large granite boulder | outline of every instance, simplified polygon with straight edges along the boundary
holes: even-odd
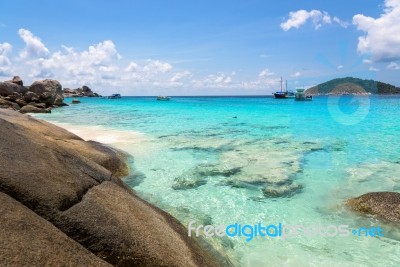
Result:
[[[23,86],[17,84],[10,81],[6,81],[4,82],[0,82],[0,95],[3,96],[7,96],[12,94],[15,92],[22,94],[25,94],[23,93],[27,92],[27,88]]]
[[[34,93],[39,97],[40,101],[41,102],[46,103],[47,106],[56,105],[56,106],[60,105],[63,101],[62,88],[61,84],[56,80],[46,79],[47,80],[38,81],[34,82],[29,88],[29,91]]]
[[[385,221],[399,223],[400,221],[400,193],[392,192],[371,192],[349,200],[347,201],[347,205],[353,210],[368,215],[373,215]]]
[[[8,249],[7,253],[0,253],[1,263],[11,262],[17,266],[42,265],[40,259],[50,257],[50,263],[60,266],[77,265],[91,266],[100,265],[105,261],[116,266],[219,266],[214,257],[200,247],[197,241],[188,237],[186,229],[173,217],[139,198],[120,178],[128,173],[128,168],[125,163],[126,155],[114,149],[95,142],[87,142],[75,135],[63,129],[50,124],[13,111],[0,109],[0,192],[7,201],[1,201],[1,214],[12,214],[3,218],[2,227],[6,224],[5,231],[15,222],[16,227],[11,233],[16,242],[11,243],[4,232],[0,232],[0,249]],[[23,216],[27,215],[27,229],[22,223],[20,217],[13,218],[14,207],[18,208]],[[28,256],[23,255],[20,248],[29,248]],[[31,255],[39,258],[29,264]],[[35,245],[44,239],[43,246]],[[52,252],[54,257],[47,256]],[[97,259],[92,258],[92,253]]]
[[[21,78],[19,77],[21,76],[14,76],[12,80],[11,81],[11,82],[21,86],[23,86],[23,82]]]
[[[25,93],[23,97],[23,100],[29,103],[30,102],[35,102],[39,101],[39,97],[36,93],[28,91],[28,92]]]
[[[19,109],[20,113],[51,113],[51,109],[49,108],[38,106],[31,104],[30,104],[23,106],[20,110]],[[47,105],[43,103],[41,103],[44,105]]]
[[[18,104],[2,98],[0,96],[0,108],[7,109],[15,110],[19,110],[20,108]]]
[[[70,238],[52,224],[36,214],[25,206],[11,197],[3,193],[0,193],[0,226],[0,261],[2,266],[111,266],[110,264],[102,260],[75,241]]]

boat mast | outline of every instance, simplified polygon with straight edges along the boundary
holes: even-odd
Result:
[[[288,91],[287,88],[287,79],[286,82],[286,86],[285,84],[286,93]]]
[[[281,93],[283,89],[282,86],[283,81],[282,80],[282,76],[281,79],[281,91],[280,89]]]

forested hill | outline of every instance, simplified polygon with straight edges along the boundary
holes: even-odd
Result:
[[[347,94],[400,94],[400,87],[393,86],[393,85],[377,81],[371,80],[366,80],[357,78],[349,77],[344,78],[339,78],[331,80],[310,88],[306,90],[307,94],[315,95],[338,94],[336,95]]]

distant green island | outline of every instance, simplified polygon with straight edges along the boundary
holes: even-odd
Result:
[[[310,95],[340,95],[347,94],[358,95],[381,94],[400,94],[400,88],[393,85],[377,81],[372,80],[368,80],[350,77],[346,77],[344,78],[337,78],[320,84],[316,86],[310,88],[306,90],[306,93]]]

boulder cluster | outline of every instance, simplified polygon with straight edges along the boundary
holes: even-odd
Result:
[[[68,105],[63,102],[64,98],[62,92],[62,86],[57,80],[47,79],[39,81],[35,81],[31,86],[24,86],[22,79],[18,76],[14,76],[12,80],[3,82],[0,82],[0,108],[10,109],[19,111],[22,113],[50,113],[52,107],[58,107]]]
[[[63,96],[66,97],[100,97],[102,96],[97,93],[93,92],[88,86],[85,85],[80,88],[75,89],[65,88],[63,91]]]

